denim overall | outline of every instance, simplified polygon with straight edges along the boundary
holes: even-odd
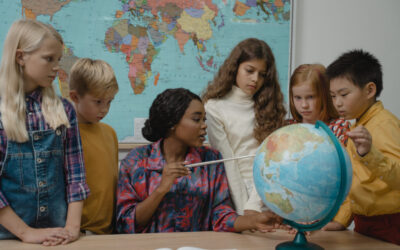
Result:
[[[65,224],[67,211],[66,192],[64,166],[64,140],[66,136],[65,126],[61,126],[56,130],[51,129],[43,131],[28,131],[29,135],[29,140],[23,143],[19,143],[8,140],[6,154],[3,165],[3,169],[0,169],[0,188],[15,213],[28,225],[34,228],[63,227]],[[0,225],[0,239],[15,238],[13,235]]]

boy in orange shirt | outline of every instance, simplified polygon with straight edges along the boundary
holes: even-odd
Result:
[[[116,134],[113,128],[106,124],[99,122],[107,115],[111,103],[118,90],[118,86],[114,72],[109,64],[101,60],[94,60],[87,58],[80,58],[73,66],[71,70],[69,83],[70,87],[70,97],[74,103],[78,119],[86,171],[87,182],[91,190],[91,196],[85,200],[82,214],[81,231],[102,234],[112,233],[114,229],[116,194],[116,190],[118,175],[118,142]]]
[[[347,133],[350,139],[347,146],[347,150],[351,158],[353,170],[353,183],[349,194],[333,221],[326,226],[324,230],[344,230],[354,218],[356,232],[400,245],[400,122],[397,117],[384,108],[382,102],[376,99],[380,94],[383,88],[381,66],[378,60],[372,54],[359,50],[353,50],[342,55],[327,67],[327,74],[330,79],[330,89],[335,107],[341,116],[346,119],[356,119],[356,123],[352,126],[351,131]]]

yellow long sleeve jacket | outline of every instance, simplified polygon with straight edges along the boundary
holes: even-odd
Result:
[[[351,223],[353,214],[368,216],[399,213],[400,211],[400,123],[399,119],[383,107],[382,103],[378,101],[370,107],[352,127],[352,129],[362,124],[368,130],[372,137],[372,146],[370,151],[364,157],[360,157],[357,152],[352,140],[348,140],[347,151],[351,159],[353,170],[353,180],[349,195],[344,202],[334,220],[347,227]]]

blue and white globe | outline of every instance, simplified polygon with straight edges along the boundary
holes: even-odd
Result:
[[[258,148],[254,162],[253,172],[256,189],[265,204],[275,213],[287,220],[301,223],[325,220],[324,224],[330,221],[349,192],[352,179],[352,169],[350,160],[347,153],[327,126],[318,120],[318,126],[309,124],[296,124],[283,127],[270,134]],[[319,224],[318,228],[324,226]]]

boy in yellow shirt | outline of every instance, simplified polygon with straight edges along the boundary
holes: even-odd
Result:
[[[354,218],[355,231],[365,235],[394,243],[400,245],[400,122],[397,117],[384,108],[382,102],[376,100],[383,88],[381,66],[378,60],[370,53],[360,50],[353,50],[342,55],[329,65],[326,72],[330,80],[330,89],[334,104],[340,115],[346,119],[357,119],[355,123],[347,134],[352,139],[348,142],[347,150],[351,158],[353,170],[353,183],[349,194],[333,221],[326,226],[324,230],[344,230]]]
[[[113,70],[109,64],[101,60],[94,60],[87,58],[80,58],[73,66],[71,70],[69,83],[70,89],[70,98],[74,102],[78,120],[86,169],[87,182],[91,190],[91,195],[85,200],[82,214],[81,231],[89,231],[96,234],[105,234],[112,233],[114,229],[114,225],[116,197],[116,190],[118,175],[118,142],[116,134],[113,128],[106,124],[99,122],[107,115],[111,103],[115,95],[118,91],[118,84]]]

